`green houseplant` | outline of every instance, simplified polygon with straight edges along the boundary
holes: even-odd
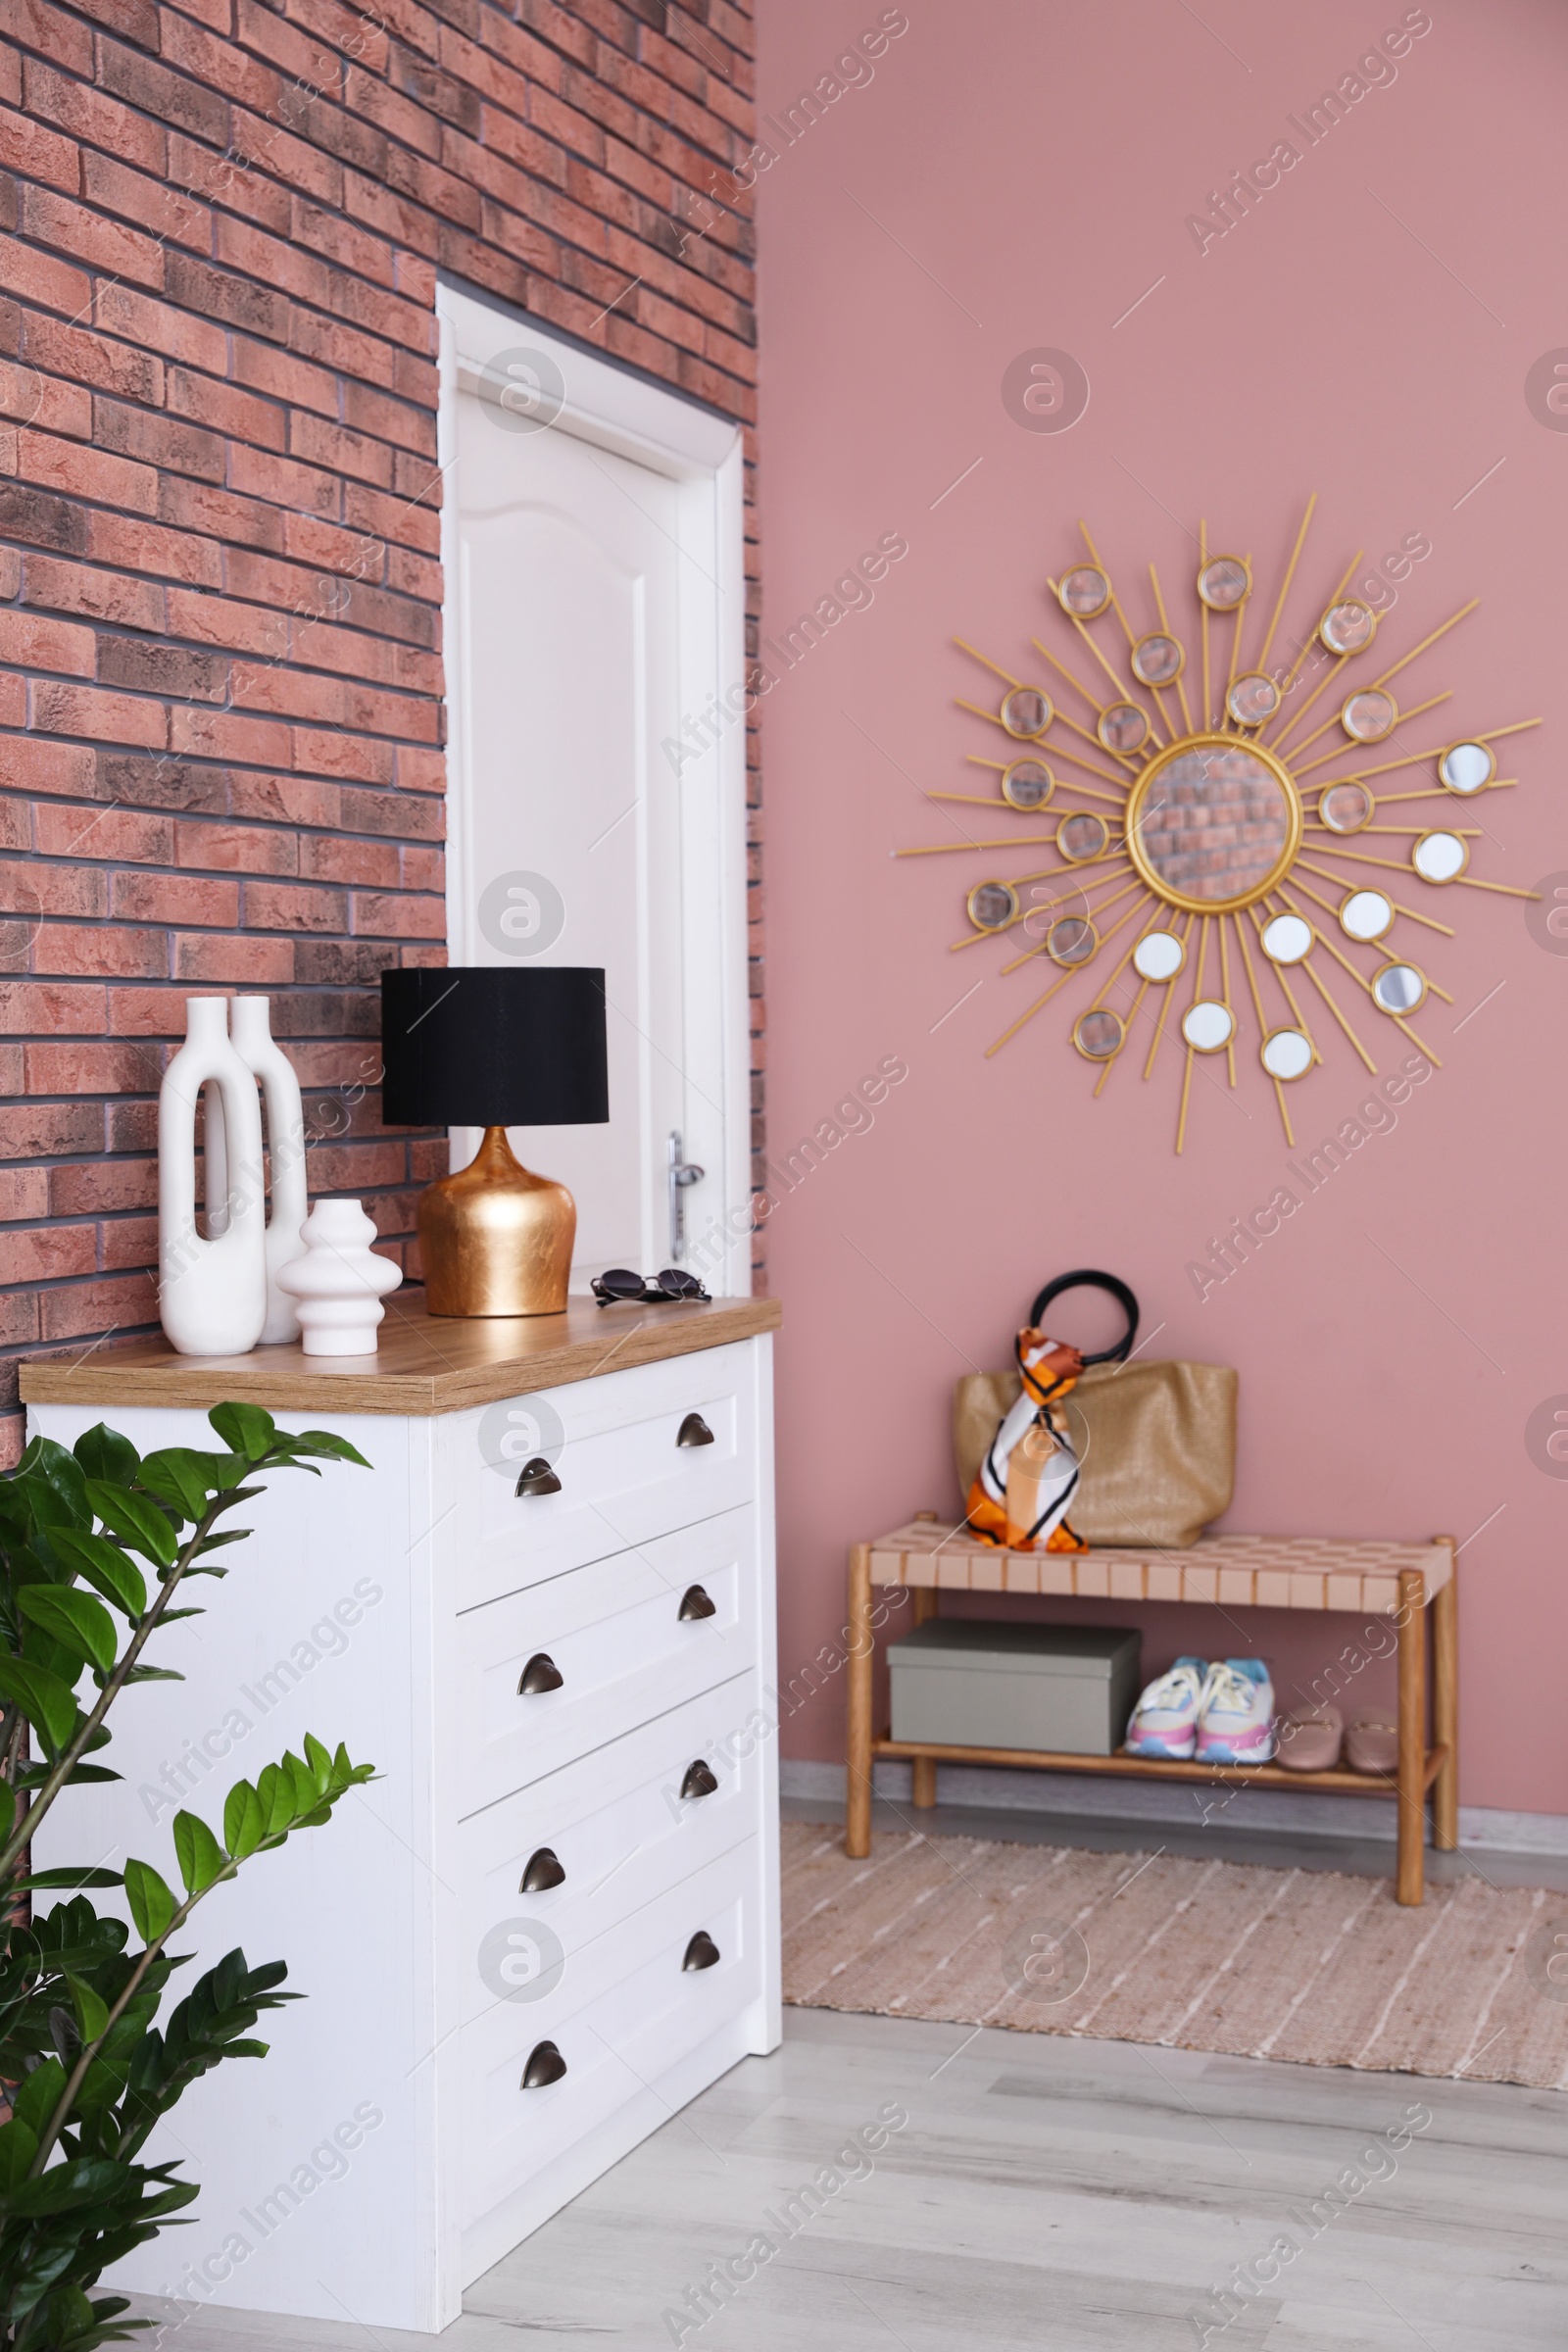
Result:
[[[249,2036],[261,2011],[299,1996],[279,1991],[284,1963],[251,1967],[237,1949],[200,1977],[159,2029],[154,2022],[172,1971],[183,1964],[167,1946],[199,1903],[251,1858],[326,1820],[339,1799],[373,1770],[314,1739],[228,1791],[220,1832],[184,1810],[171,1824],[181,1893],[149,1864],[29,1872],[30,1838],[64,1788],[120,1777],[93,1757],[109,1742],[108,1711],[127,1684],[179,1677],[144,1656],[161,1627],[202,1611],[181,1597],[193,1577],[227,1573],[220,1553],[251,1531],[217,1526],[270,1472],[334,1459],[368,1465],[349,1443],[323,1432],[284,1433],[258,1407],[226,1402],[209,1416],[224,1450],[167,1449],[141,1458],[126,1439],[100,1425],[68,1448],[35,1439],[0,1489],[0,2075],[11,2114],[0,2126],[0,2352],[83,2352],[140,2327],[122,2296],[88,2297],[103,2270],[161,2230],[199,2193],[172,2163],[142,2165],[137,2157],[154,2126],[195,2080],[225,2058],[266,2055],[267,2044]],[[86,1890],[122,1885],[134,1929],[95,1910]],[[32,1897],[47,1888],[67,1898],[34,1917]]]

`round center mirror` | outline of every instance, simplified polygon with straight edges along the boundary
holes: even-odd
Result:
[[[1198,595],[1211,610],[1231,612],[1244,601],[1250,587],[1250,569],[1245,561],[1233,556],[1219,556],[1206,563],[1198,575]]]
[[[1412,862],[1416,872],[1430,883],[1446,883],[1463,872],[1468,861],[1468,845],[1463,838],[1449,831],[1430,831],[1417,840],[1412,853]]]
[[[1050,726],[1053,715],[1053,707],[1048,697],[1038,689],[1031,687],[1016,687],[1004,699],[1000,713],[1004,727],[1013,737],[1026,739],[1039,736]]]
[[[1185,957],[1184,942],[1172,932],[1153,929],[1138,941],[1133,956],[1134,967],[1142,978],[1151,982],[1164,982],[1173,978],[1181,970]]]
[[[1216,735],[1190,738],[1156,755],[1134,787],[1128,806],[1126,841],[1140,876],[1168,904],[1204,912],[1244,907],[1271,888],[1289,867],[1300,844],[1302,824],[1300,804],[1285,768],[1262,747]]]
[[[1330,785],[1320,796],[1316,812],[1322,824],[1332,832],[1343,835],[1354,834],[1369,822],[1375,807],[1374,797],[1366,787],[1357,781],[1347,781]]]
[[[1449,790],[1461,796],[1468,796],[1484,788],[1495,773],[1495,759],[1490,748],[1479,743],[1468,742],[1455,745],[1445,753],[1439,764],[1440,781]]]
[[[1095,617],[1108,609],[1111,598],[1111,587],[1107,576],[1095,565],[1082,565],[1069,570],[1063,577],[1057,590],[1058,600],[1068,613],[1083,619]]]
[[[1002,795],[1014,808],[1031,810],[1044,807],[1051,798],[1054,783],[1053,771],[1043,761],[1026,759],[1013,761],[1005,770],[1002,779]]]
[[[1140,639],[1133,647],[1130,658],[1132,669],[1141,683],[1158,687],[1172,683],[1184,668],[1185,652],[1178,641],[1168,634],[1153,632]]]
[[[1370,607],[1356,599],[1346,599],[1332,606],[1323,615],[1319,625],[1319,636],[1326,649],[1337,656],[1347,657],[1363,651],[1373,641],[1378,617]]]

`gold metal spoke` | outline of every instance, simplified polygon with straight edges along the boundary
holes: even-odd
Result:
[[[1266,672],[1268,658],[1311,521],[1318,495],[1315,490],[1309,497],[1280,589],[1274,610],[1256,664],[1257,670]]]

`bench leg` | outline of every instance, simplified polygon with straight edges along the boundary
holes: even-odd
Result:
[[[1433,1598],[1434,1740],[1447,1748],[1447,1758],[1433,1787],[1434,1844],[1439,1850],[1451,1851],[1458,1845],[1458,1738],[1457,1560],[1452,1537],[1437,1539],[1447,1546],[1450,1556],[1449,1576]]]
[[[1423,1786],[1426,1743],[1426,1627],[1425,1581],[1420,1571],[1406,1569],[1399,1573],[1399,1611],[1397,1637],[1397,1849],[1396,1896],[1400,1905],[1419,1906],[1424,1898],[1425,1797]]]
[[[914,1808],[927,1809],[935,1806],[937,1791],[937,1767],[935,1758],[915,1757],[911,1765],[911,1801]],[[934,1588],[915,1588],[913,1592],[913,1624],[917,1627],[938,1615],[938,1595]]]
[[[857,1544],[850,1552],[847,1623],[848,1636],[846,1833],[845,1851],[850,1858],[865,1858],[870,1852],[874,1642],[871,1616],[870,1545]]]

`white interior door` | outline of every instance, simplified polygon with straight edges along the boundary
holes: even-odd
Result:
[[[740,585],[739,504],[724,476],[739,463],[734,428],[477,303],[443,291],[449,342],[445,534],[451,826],[450,951],[454,961],[486,965],[530,961],[605,967],[611,1116],[608,1126],[514,1130],[512,1143],[525,1163],[569,1185],[579,1207],[573,1288],[610,1263],[650,1271],[681,1258],[719,1292],[748,1290],[744,735],[739,713],[698,754],[682,724],[740,677]],[[670,1137],[705,1174],[682,1191],[685,1246],[672,1242]],[[497,357],[522,352],[511,370],[526,387],[515,411],[497,408]],[[454,1166],[472,1154],[475,1132],[454,1134]],[[723,545],[733,504],[735,548]]]

